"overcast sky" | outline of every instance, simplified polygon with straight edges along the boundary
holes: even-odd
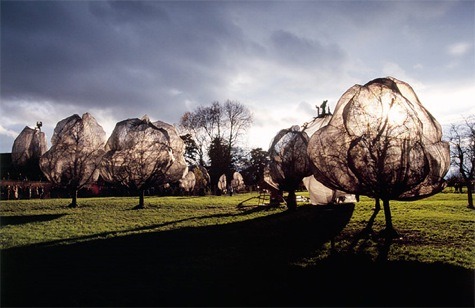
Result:
[[[177,123],[184,112],[219,101],[234,100],[246,105],[254,115],[254,124],[249,130],[244,145],[250,148],[259,147],[267,150],[273,137],[280,129],[302,124],[316,116],[316,106],[327,100],[332,108],[344,92],[355,84],[362,84],[379,77],[392,76],[410,84],[423,104],[442,125],[456,121],[462,115],[475,114],[475,1],[173,1],[5,1],[1,0],[1,63],[0,152],[11,152],[14,139],[25,126],[35,127],[36,121],[42,121],[49,145],[53,130],[57,122],[73,114],[91,113],[110,135],[117,121],[149,115],[152,121],[160,120],[173,124]]]

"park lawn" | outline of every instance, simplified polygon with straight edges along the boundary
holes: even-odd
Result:
[[[68,199],[40,199],[9,201],[2,200],[0,208],[1,221],[0,236],[0,248],[4,249],[22,246],[72,244],[79,242],[152,232],[227,224],[245,221],[285,212],[287,207],[266,207],[258,204],[257,193],[245,193],[232,196],[176,197],[145,197],[146,210],[132,210],[137,201],[137,197],[120,197],[86,198],[79,199],[79,207],[72,209],[67,207]],[[442,263],[460,266],[469,269],[475,269],[475,211],[466,208],[466,195],[444,192],[422,200],[408,202],[390,201],[394,226],[402,237],[388,244],[387,260],[416,261],[427,263]],[[381,247],[385,245],[384,239],[377,236],[377,232],[384,228],[384,212],[380,211],[373,226],[376,235],[359,239],[359,233],[366,225],[374,207],[374,200],[366,197],[361,197],[354,210],[349,222],[344,228],[332,241],[325,244],[311,255],[294,264],[304,267],[310,266],[334,252],[349,253],[361,253],[375,259],[380,255]],[[297,192],[298,195],[308,196],[308,192]]]
[[[392,202],[393,223],[402,238],[388,241],[376,235],[384,228],[384,214],[380,212],[374,224],[374,235],[363,239],[359,236],[371,215],[374,200],[364,197],[356,204],[317,206],[300,203],[296,211],[286,211],[286,206],[274,207],[258,205],[257,192],[231,196],[179,197],[147,197],[145,210],[133,210],[138,198],[79,198],[79,208],[68,209],[69,199],[0,201],[1,276],[0,306],[94,307],[167,306],[411,306],[474,306],[474,241],[475,211],[466,208],[465,195],[443,193],[416,202]],[[297,194],[308,196],[306,191]]]
[[[37,199],[27,200],[1,201],[0,212],[2,222],[0,230],[0,249],[39,244],[72,244],[76,242],[148,232],[165,231],[185,227],[195,227],[231,223],[259,217],[279,212],[285,211],[285,206],[271,208],[267,211],[252,211],[257,205],[257,193],[250,193],[231,196],[203,196],[161,197],[151,196],[145,198],[145,209],[137,210],[132,209],[138,201],[138,197],[121,197],[87,198],[78,199],[79,208],[68,208],[69,199]]]
[[[391,201],[390,203],[394,226],[402,238],[391,240],[387,254],[387,260],[394,261],[416,261],[426,263],[440,263],[456,265],[469,269],[475,269],[475,210],[467,208],[467,194],[457,194],[447,191],[421,200],[413,201]],[[363,196],[355,206],[355,210],[350,221],[338,236],[334,238],[335,251],[350,253],[356,252],[365,254],[376,260],[385,242],[383,238],[378,237],[377,233],[385,228],[384,212],[381,204],[381,209],[375,220],[373,227],[374,235],[364,238],[359,238],[360,232],[366,225],[373,212],[374,204],[374,199]],[[331,244],[327,243],[311,257],[301,261],[300,265],[307,266],[315,263],[331,254]]]

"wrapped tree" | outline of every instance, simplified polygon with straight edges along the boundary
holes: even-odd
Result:
[[[22,173],[30,178],[35,175],[41,174],[39,167],[39,159],[47,150],[46,138],[45,134],[41,131],[39,125],[34,129],[26,126],[14,141],[12,149],[12,166],[20,173]]]
[[[40,157],[40,168],[50,182],[67,188],[70,192],[72,196],[72,201],[69,207],[77,207],[77,194],[78,190],[87,185],[96,182],[99,176],[99,166],[104,150],[106,135],[105,131],[89,113],[85,113],[81,118],[77,113],[57,123],[51,141],[52,147]]]
[[[105,181],[122,185],[139,194],[139,203],[136,208],[144,208],[144,190],[154,185],[175,182],[182,178],[187,171],[187,167],[183,157],[184,143],[172,126],[160,121],[153,123],[146,115],[141,119],[128,119],[117,123],[105,146],[106,151],[101,164],[101,174]]]
[[[231,186],[235,192],[239,192],[244,190],[246,186],[242,175],[238,172],[234,172],[233,175],[233,177],[231,181]]]
[[[308,135],[300,130],[299,126],[295,125],[288,129],[281,130],[274,138],[268,151],[270,160],[269,165],[269,173],[273,180],[278,186],[280,190],[288,191],[287,206],[289,210],[295,210],[297,205],[295,191],[299,186],[303,178],[311,175],[313,171],[311,162],[307,154],[307,147],[309,139]]]
[[[183,178],[179,180],[179,185],[187,194],[191,194],[194,188],[196,183],[196,179],[195,174],[193,171],[188,171],[188,172]]]
[[[226,176],[227,175],[223,174],[219,177],[217,185],[219,190],[219,195],[223,193],[225,194],[227,191],[227,181]]]
[[[386,224],[386,233],[390,236],[397,236],[392,224],[389,200],[412,200],[427,197],[440,191],[444,188],[443,179],[450,166],[449,143],[441,141],[442,131],[438,122],[422,105],[413,90],[408,84],[391,77],[372,80],[363,86],[356,85],[346,91],[340,99],[329,123],[315,132],[310,139],[308,150],[309,155],[316,168],[315,177],[327,187],[359,195],[366,195],[383,201]]]
[[[195,184],[194,189],[196,194],[204,196],[209,188],[210,184],[210,176],[207,171],[206,168],[200,165],[195,165],[190,168],[190,170],[194,173],[195,177]]]
[[[165,174],[164,182],[173,183],[177,182],[181,179],[187,174],[188,170],[187,161],[186,163],[185,156],[186,148],[184,140],[180,137],[177,131],[174,126],[161,121],[157,121],[152,123],[155,127],[163,129],[167,132],[169,140],[169,144],[172,150],[173,159],[172,163],[170,167]]]

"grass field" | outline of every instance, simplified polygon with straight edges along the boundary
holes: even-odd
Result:
[[[287,212],[285,207],[270,207],[257,204],[257,192],[230,196],[182,197],[147,197],[145,210],[132,210],[138,198],[96,198],[78,199],[80,208],[68,209],[69,199],[1,201],[1,306],[309,306],[474,306],[475,242],[475,211],[466,208],[466,194],[443,193],[415,202],[391,202],[393,223],[402,238],[388,241],[376,235],[384,226],[384,213],[380,211],[373,228],[376,234],[366,237],[359,236],[372,214],[374,200],[364,197],[355,205],[316,206],[300,203],[297,212]]]

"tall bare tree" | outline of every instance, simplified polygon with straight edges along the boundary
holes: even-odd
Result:
[[[420,102],[413,90],[408,84],[391,77],[372,80],[363,86],[355,85],[343,94],[336,107],[330,122],[315,132],[310,139],[308,152],[316,168],[314,176],[327,187],[358,195],[365,195],[382,200],[385,215],[386,227],[384,232],[388,237],[398,236],[393,227],[389,203],[390,200],[411,200],[423,198],[441,191],[444,186],[443,178],[447,172],[450,164],[449,149],[448,143],[442,141],[442,131],[439,124]]]
[[[194,112],[186,112],[182,117],[180,121],[180,128],[182,132],[191,134],[195,140],[199,148],[200,164],[204,165],[206,160],[205,155],[215,151],[211,148],[216,146],[216,140],[219,140],[220,146],[224,146],[227,152],[226,157],[232,157],[232,149],[238,144],[240,138],[253,122],[252,114],[247,107],[239,102],[227,100],[224,104],[217,102],[213,102],[210,106],[204,107],[200,106]],[[232,176],[231,170],[219,170],[215,174],[219,174],[225,173]],[[218,179],[212,180],[214,184]]]
[[[468,207],[474,209],[473,198],[473,189],[475,177],[475,115],[471,115],[464,119],[464,123],[460,124],[452,124],[449,131],[449,138],[451,145],[451,151],[452,165],[456,167],[459,174],[463,180],[464,184],[467,188]]]
[[[59,122],[55,128],[51,141],[52,147],[42,155],[39,162],[41,170],[50,181],[57,185],[61,185],[69,189],[72,197],[72,201],[69,207],[77,207],[77,191],[86,185],[94,183],[99,178],[99,167],[101,159],[104,153],[104,146],[106,138],[106,133],[91,114],[86,113],[81,117],[75,114]]]
[[[241,134],[246,131],[253,121],[251,112],[247,107],[240,103],[236,101],[231,101],[229,100],[224,103],[223,107],[223,111],[226,129],[228,134],[227,138],[229,151],[235,146],[238,141]]]

